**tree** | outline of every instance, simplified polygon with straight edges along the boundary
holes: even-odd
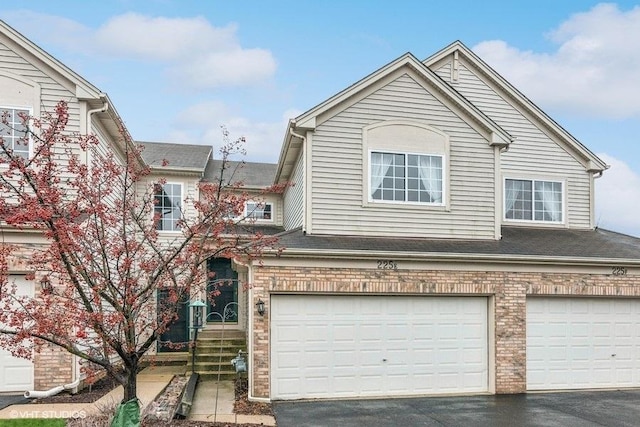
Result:
[[[227,131],[223,131],[225,143],[220,151],[222,167],[215,182],[198,182],[198,194],[187,197],[178,222],[179,236],[169,239],[156,229],[159,220],[156,193],[163,180],[153,180],[149,169],[141,159],[141,148],[135,146],[122,124],[117,149],[105,148],[95,135],[72,134],[66,130],[70,114],[67,104],[61,102],[41,119],[23,116],[24,143],[31,139],[34,153],[28,158],[13,151],[8,143],[0,139],[0,159],[7,166],[0,176],[0,217],[5,228],[37,231],[46,238],[47,244],[29,249],[30,279],[46,285],[32,299],[15,295],[15,286],[7,280],[9,264],[26,251],[18,245],[1,244],[0,253],[0,345],[16,355],[26,356],[26,342],[38,351],[46,343],[58,346],[90,363],[83,368],[88,370],[93,365],[103,369],[124,387],[124,402],[136,398],[136,380],[142,357],[177,316],[178,303],[185,296],[206,292],[206,260],[213,256],[232,258],[257,258],[265,247],[273,245],[275,240],[239,223],[248,194],[234,181],[230,157],[242,151],[243,138],[230,142]],[[155,295],[160,289],[168,296],[161,307],[156,307]],[[275,186],[265,191],[280,192],[284,186]]]

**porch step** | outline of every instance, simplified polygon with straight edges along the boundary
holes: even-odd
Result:
[[[221,379],[228,380],[235,379],[237,375],[230,361],[237,356],[240,349],[246,354],[246,335],[245,331],[239,330],[204,330],[199,332],[196,346],[195,363],[192,362],[192,353],[189,354],[189,358],[187,364],[187,371],[191,370],[193,365],[194,370],[204,379]]]

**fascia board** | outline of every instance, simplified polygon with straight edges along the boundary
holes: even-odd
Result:
[[[499,87],[510,97],[536,117],[541,123],[566,141],[570,147],[588,161],[589,165],[589,170],[593,172],[598,172],[606,170],[609,166],[549,116],[472,51],[462,43],[460,41],[456,41],[423,61],[423,64],[429,68],[443,59],[457,51],[464,56],[464,58]]]
[[[361,251],[351,250],[294,249],[293,249],[286,248],[282,251],[270,250],[264,250],[264,254],[276,255],[282,258],[325,258],[366,259],[385,259],[435,261],[489,262],[503,264],[537,264],[560,265],[617,265],[640,266],[640,259],[569,257],[561,257],[530,255],[479,254],[440,253],[422,252]]]
[[[55,58],[0,19],[0,31],[14,43],[30,54],[42,63],[72,83],[76,86],[75,95],[81,99],[92,99],[99,98],[101,93],[100,90]]]

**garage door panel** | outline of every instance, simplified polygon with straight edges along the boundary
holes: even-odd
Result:
[[[272,383],[271,397],[275,399],[384,396],[455,392],[480,392],[488,390],[487,298],[428,297],[296,296],[276,295],[271,299],[272,359]],[[290,363],[299,367],[283,371],[277,360],[288,356],[280,351],[278,330],[290,323],[297,323],[298,344],[302,349],[300,358]],[[319,353],[311,355],[314,371],[308,372],[306,358],[309,332],[318,325],[299,309],[305,305],[324,307],[321,339],[315,340],[310,348],[316,350],[322,341],[327,352],[321,359],[316,357]],[[288,306],[292,301],[297,315],[291,316]],[[299,381],[288,381],[286,377],[296,375]]]
[[[640,387],[640,343],[638,339],[638,331],[640,327],[640,299],[590,298],[549,298],[537,297],[527,300],[527,386],[528,390],[607,388],[612,387]]]
[[[34,383],[34,370],[33,361],[26,359],[12,356],[10,352],[6,350],[0,349],[0,393],[7,392],[22,392],[33,389]],[[27,281],[23,275],[9,275],[8,281],[16,284],[16,291],[17,295],[33,297],[35,293],[34,281]]]

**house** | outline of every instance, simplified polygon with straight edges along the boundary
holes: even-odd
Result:
[[[265,232],[279,234],[279,247],[267,252],[259,263],[212,258],[206,268],[232,283],[215,303],[208,301],[205,331],[229,327],[246,333],[249,356],[249,395],[256,400],[375,397],[475,393],[522,393],[526,391],[640,387],[640,239],[596,228],[594,213],[594,182],[608,166],[461,43],[457,41],[423,61],[407,53],[288,122],[278,164],[249,163],[238,169],[236,179],[257,196],[245,210]],[[117,144],[115,128],[120,119],[107,96],[3,23],[0,28],[0,109],[27,109],[37,115],[41,105],[51,106],[61,98],[71,101],[74,125],[80,132],[96,132],[105,144]],[[195,193],[197,181],[216,179],[217,164],[208,146],[143,142],[143,159],[166,184],[161,190],[162,233],[175,233],[176,219],[174,204]],[[76,379],[78,363],[71,357],[52,348],[27,362],[0,351],[0,392],[44,388]],[[188,341],[187,301],[177,323],[159,342],[157,352],[176,350],[164,344]],[[21,278],[30,266],[15,264],[10,272],[28,294],[38,290]],[[273,183],[292,183],[283,194],[261,195],[261,190]],[[38,236],[3,230],[14,241],[39,243]]]
[[[522,393],[527,391],[635,387],[640,386],[640,263],[640,239],[596,228],[594,216],[594,182],[608,166],[461,43],[455,42],[422,62],[407,53],[294,119],[286,130],[275,180],[296,183],[283,195],[285,232],[280,235],[283,253],[263,260],[263,267],[249,266],[249,302],[265,301],[265,316],[249,312],[250,397],[264,399],[343,398],[470,393]]]

